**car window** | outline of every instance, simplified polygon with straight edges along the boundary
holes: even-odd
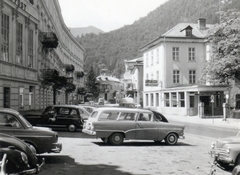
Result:
[[[98,112],[96,111],[92,113],[91,114],[90,118],[96,118],[98,114]]]
[[[21,126],[20,122],[16,119],[16,117],[10,114],[4,113],[0,113],[0,126],[3,127],[9,127],[16,128],[20,128]]]
[[[77,115],[77,110],[76,109],[72,109],[70,115]],[[80,113],[83,111],[79,110],[80,111],[82,111]]]
[[[138,119],[138,121],[151,121],[153,114],[149,113],[140,113]]]
[[[125,112],[121,112],[121,113],[118,120],[134,121],[135,119],[136,113]]]
[[[106,112],[102,112],[99,117],[99,120],[116,120],[118,116],[119,112],[118,112],[104,111]]]
[[[68,108],[60,108],[59,113],[59,114],[64,115],[68,115],[70,111]]]

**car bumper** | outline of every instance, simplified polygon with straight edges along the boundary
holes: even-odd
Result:
[[[224,151],[215,150],[211,150],[210,153],[211,157],[218,162],[218,161],[223,162],[229,164],[235,163],[234,162],[233,160],[228,153]]]
[[[37,174],[39,173],[42,167],[45,163],[45,159],[43,158],[40,165],[36,165],[38,166],[35,168],[30,169],[22,171],[16,174],[13,175],[20,175],[25,174],[23,175]]]
[[[82,129],[82,132],[90,135],[96,135],[96,132],[94,131],[89,130],[85,129]]]
[[[60,143],[54,143],[52,147],[51,152],[58,153],[60,153],[62,149],[62,144]]]

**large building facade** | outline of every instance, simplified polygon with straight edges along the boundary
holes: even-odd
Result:
[[[18,110],[37,109],[46,107],[48,105],[53,104],[53,99],[56,98],[56,104],[64,104],[69,102],[70,100],[77,99],[76,90],[69,93],[66,92],[66,89],[59,89],[55,95],[51,86],[45,86],[41,83],[44,78],[44,75],[48,75],[52,72],[56,72],[61,76],[67,77],[77,88],[84,86],[83,74],[84,76],[83,70],[84,60],[83,56],[84,50],[72,35],[64,23],[59,4],[57,0],[46,1],[42,0],[0,0],[0,11],[0,28],[1,32],[0,47],[0,107],[11,108]]]
[[[199,82],[204,64],[210,56],[210,48],[206,40],[207,30],[213,26],[206,24],[206,19],[198,19],[198,23],[180,23],[159,37],[142,47],[141,49],[144,59],[144,74],[143,107],[153,107],[166,114],[186,115],[190,116],[199,115],[203,116],[222,115],[222,105],[225,101],[225,95],[227,92],[227,86],[216,85],[212,84],[206,85]]]

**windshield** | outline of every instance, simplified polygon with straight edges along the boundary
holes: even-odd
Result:
[[[20,113],[19,116],[20,119],[24,124],[27,128],[33,127],[32,126]]]
[[[91,113],[90,119],[91,118],[96,118],[98,113],[99,112],[94,111],[96,112]]]

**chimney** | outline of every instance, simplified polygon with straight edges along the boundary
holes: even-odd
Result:
[[[201,30],[205,30],[206,28],[206,19],[202,18],[199,18],[198,21],[198,28]]]

